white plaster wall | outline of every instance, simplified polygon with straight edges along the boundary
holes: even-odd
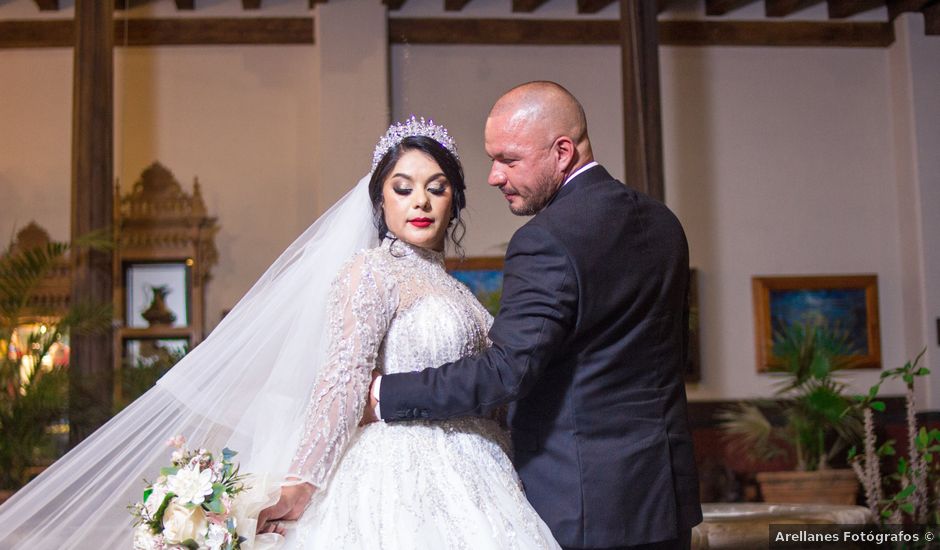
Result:
[[[73,57],[71,49],[25,50],[0,50],[0,241],[3,249],[17,231],[33,220],[45,227],[55,239],[67,239],[70,231],[70,218],[72,89],[71,82]]]
[[[388,46],[386,8],[381,3],[368,0],[320,3],[317,12],[317,51],[319,82],[319,110],[321,118],[317,131],[318,143],[316,154],[319,185],[317,191],[319,202],[318,213],[322,212],[348,191],[363,176],[370,171],[374,145],[387,129],[389,120],[388,79]]]
[[[910,50],[911,90],[915,145],[915,178],[919,202],[920,236],[922,259],[921,273],[924,282],[923,311],[920,324],[913,329],[924,338],[921,345],[908,353],[915,353],[922,347],[926,347],[925,365],[931,369],[932,373],[925,397],[925,403],[932,409],[940,408],[940,329],[937,322],[940,317],[940,69],[940,36],[925,36],[923,18],[918,15],[908,15],[896,25],[906,27]]]

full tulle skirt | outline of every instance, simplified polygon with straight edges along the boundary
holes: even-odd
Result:
[[[315,495],[303,517],[288,532],[284,547],[291,549],[318,549],[322,548],[411,550],[454,549],[494,550],[559,548],[547,527],[525,498],[520,481],[507,454],[508,436],[496,423],[487,419],[465,418],[440,422],[418,421],[389,424],[377,423],[367,426],[356,435],[327,485]]]

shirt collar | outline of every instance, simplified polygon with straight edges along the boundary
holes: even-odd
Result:
[[[593,161],[585,165],[580,168],[568,177],[563,184],[562,187],[566,185],[573,179],[577,176],[589,169],[594,167],[598,165],[598,161]]]

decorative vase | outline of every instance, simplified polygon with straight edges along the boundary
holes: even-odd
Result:
[[[760,486],[764,502],[773,503],[802,503],[856,505],[859,488],[859,482],[854,472],[850,469],[828,469],[815,471],[785,471],[759,472],[756,476]]]
[[[166,297],[169,293],[169,289],[165,286],[153,286],[151,289],[153,293],[153,298],[151,304],[141,315],[151,326],[166,325],[172,325],[176,318],[175,314],[166,306]]]

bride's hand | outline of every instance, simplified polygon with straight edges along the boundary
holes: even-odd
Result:
[[[375,413],[375,409],[378,402],[373,395],[373,387],[377,378],[382,375],[378,369],[372,371],[372,380],[367,391],[365,402],[365,406],[363,412],[363,416],[359,424],[360,428],[380,420]]]
[[[274,532],[283,535],[285,530],[277,523],[281,520],[290,521],[299,519],[303,513],[315,490],[314,486],[308,483],[302,483],[294,485],[283,486],[277,503],[261,511],[258,517],[256,533],[267,533]]]

